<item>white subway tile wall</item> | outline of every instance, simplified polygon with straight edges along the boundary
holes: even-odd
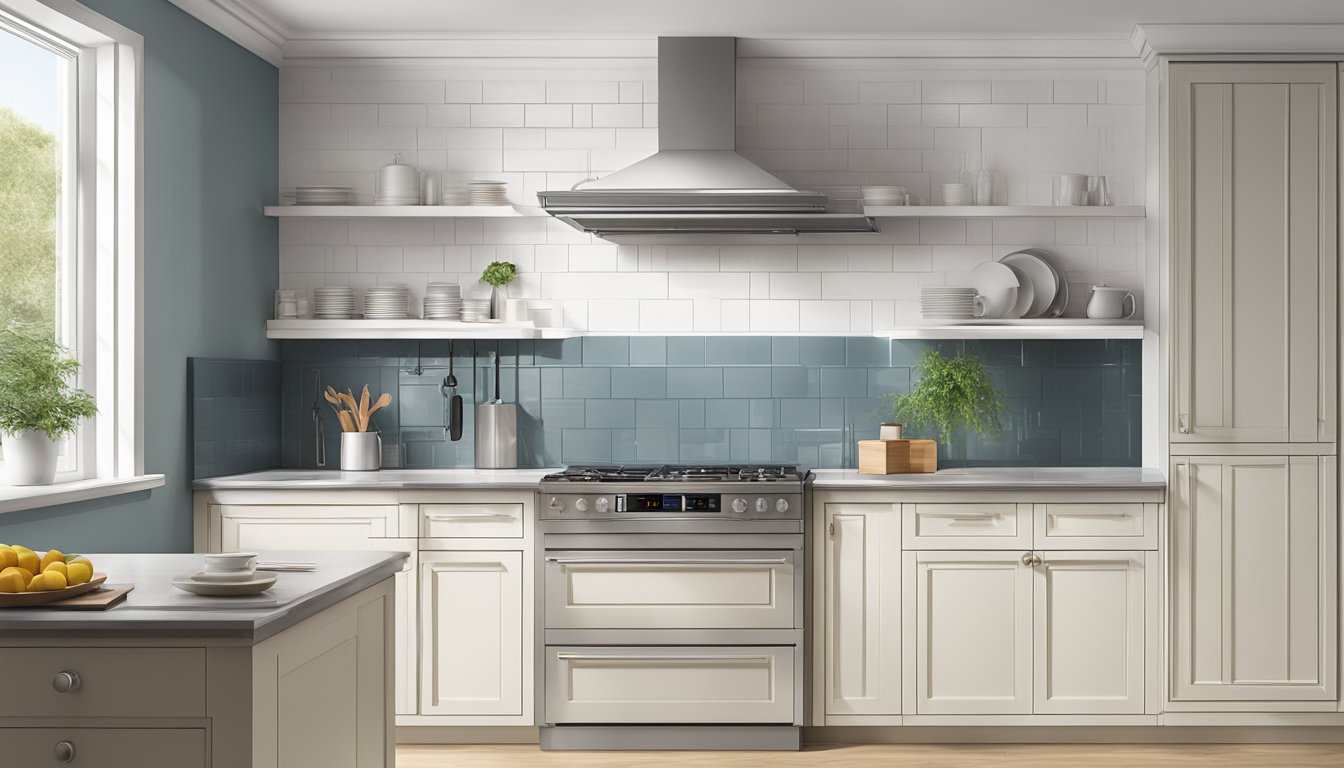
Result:
[[[918,286],[964,282],[971,268],[1022,247],[1043,247],[1054,253],[1071,286],[1070,315],[1081,317],[1091,284],[1101,283],[1143,290],[1143,225],[1139,220],[1083,219],[989,220],[885,219],[876,235],[816,236],[764,243],[615,245],[546,218],[281,220],[280,285],[288,289],[347,284],[359,291],[382,282],[406,283],[418,300],[427,281],[457,281],[473,296],[489,293],[478,274],[491,260],[512,260],[521,270],[511,296],[558,300],[567,325],[610,333],[863,333],[918,321]],[[743,60],[738,67],[738,147],[742,153],[797,187],[825,192],[836,206],[854,208],[863,184],[904,184],[919,204],[940,204],[940,186],[984,167],[995,175],[995,203],[1049,205],[1056,173],[1104,174],[1116,204],[1142,203],[1144,163],[1144,84],[1141,70],[917,70],[902,62]],[[657,150],[657,88],[654,63],[605,71],[567,61],[522,69],[483,62],[461,67],[288,68],[281,72],[280,187],[287,192],[303,184],[349,184],[358,202],[372,202],[375,170],[398,154],[424,171],[443,174],[446,202],[455,202],[470,179],[503,179],[514,204],[536,205],[536,194],[619,169]]]

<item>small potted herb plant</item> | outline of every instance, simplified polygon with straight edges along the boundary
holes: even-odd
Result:
[[[481,277],[482,281],[492,286],[491,299],[491,318],[499,319],[504,316],[504,303],[506,299],[505,291],[500,291],[517,277],[517,267],[511,262],[497,261],[489,264],[484,271]]]
[[[7,479],[13,485],[48,485],[54,482],[57,466],[59,442],[76,431],[81,421],[93,417],[97,411],[92,395],[73,385],[80,366],[55,340],[49,329],[13,327],[0,332],[0,438],[3,447]]]
[[[929,348],[915,368],[921,374],[911,393],[881,395],[891,401],[896,419],[915,430],[932,428],[937,438],[950,446],[957,428],[968,427],[982,435],[999,426],[1002,406],[998,389],[986,370],[981,358],[975,355],[943,356],[937,349]]]

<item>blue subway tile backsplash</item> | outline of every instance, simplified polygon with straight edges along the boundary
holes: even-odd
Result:
[[[282,424],[281,409],[281,364],[273,361],[235,360],[188,358],[189,423],[193,480],[281,467]]]
[[[673,337],[590,337],[562,340],[457,342],[451,347],[459,391],[467,401],[464,438],[453,444],[445,436],[445,400],[441,387],[449,361],[449,342],[286,341],[282,343],[281,409],[281,459],[285,467],[313,467],[315,451],[310,409],[314,370],[326,385],[358,391],[365,385],[392,393],[396,404],[373,418],[384,437],[387,464],[411,468],[464,467],[473,465],[473,405],[491,395],[490,353],[501,355],[501,395],[520,404],[520,466],[550,466],[589,462],[762,461],[797,463],[811,467],[854,466],[856,440],[877,438],[877,424],[890,418],[890,406],[880,395],[910,391],[919,358],[931,344],[948,354],[972,350],[985,360],[1006,402],[1000,431],[985,435],[967,434],[940,448],[941,466],[1138,466],[1140,462],[1141,384],[1139,341],[891,341],[868,337]],[[337,456],[340,430],[330,409],[325,409],[327,453]],[[223,424],[207,420],[198,427],[196,442],[204,440],[201,428],[221,429]]]

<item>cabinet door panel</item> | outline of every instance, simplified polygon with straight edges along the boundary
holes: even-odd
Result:
[[[1032,710],[1032,568],[1023,564],[1021,552],[919,552],[906,554],[908,580],[912,570],[914,595],[916,710],[918,714],[1030,714]]]
[[[1051,552],[1042,554],[1042,565],[1035,567],[1035,714],[1142,714],[1144,707],[1145,578],[1143,552]]]
[[[421,552],[421,715],[523,715],[523,553],[519,551],[476,552],[444,552]]]
[[[1293,457],[1193,457],[1174,460],[1172,478],[1173,699],[1199,701],[1328,701],[1336,697],[1336,466],[1334,457]]]
[[[1175,309],[1173,442],[1321,442],[1334,440],[1336,277],[1336,73],[1334,65],[1308,64],[1215,65],[1177,63],[1171,69],[1175,129],[1173,143]]]
[[[835,715],[900,713],[900,536],[901,518],[899,505],[832,503],[824,505],[827,530],[825,554],[825,613],[826,713]]]

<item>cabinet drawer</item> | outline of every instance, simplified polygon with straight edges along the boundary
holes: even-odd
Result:
[[[0,695],[0,716],[17,717],[200,717],[205,715],[205,656],[203,648],[88,648],[0,648],[0,680],[4,681],[4,695]],[[63,671],[78,676],[78,684],[71,692],[59,693],[53,683]]]
[[[0,728],[0,744],[3,748],[3,764],[28,768],[65,765],[94,766],[101,768],[204,768],[207,764],[205,729],[19,728]],[[58,750],[73,750],[73,759],[58,759]]]
[[[1062,504],[1035,504],[1034,549],[1128,550],[1151,550],[1157,547],[1157,504],[1132,503]]]
[[[550,647],[546,657],[546,722],[554,723],[794,723],[794,649],[790,647]]]
[[[420,538],[522,538],[524,505],[505,503],[455,503],[451,504],[420,504]]]
[[[794,578],[799,555],[792,550],[602,551],[556,551],[546,553],[544,567],[546,627],[553,628],[631,629],[648,628],[795,628]]]
[[[903,505],[902,511],[904,528],[903,547],[908,550],[977,549],[1031,549],[1031,505],[1006,503],[914,503]]]

